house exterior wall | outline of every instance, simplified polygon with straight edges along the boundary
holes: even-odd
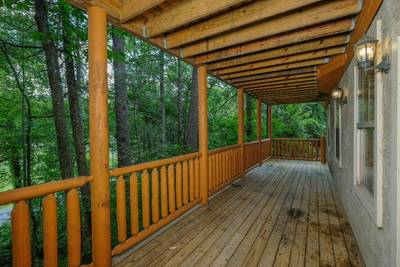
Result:
[[[377,21],[381,20],[383,39],[390,41],[384,45],[383,53],[387,52],[390,56],[391,68],[389,74],[382,74],[382,96],[381,100],[382,106],[380,111],[382,116],[381,127],[382,132],[381,136],[382,190],[382,227],[377,227],[376,222],[367,210],[361,199],[356,193],[355,177],[356,163],[355,158],[357,154],[355,148],[356,143],[355,132],[356,123],[355,108],[356,103],[354,73],[356,62],[354,58],[342,78],[339,85],[348,97],[348,103],[342,106],[341,127],[341,149],[342,165],[336,160],[334,152],[334,132],[332,131],[329,149],[327,153],[329,166],[334,178],[338,192],[354,233],[366,266],[400,266],[400,232],[400,173],[399,169],[400,135],[399,129],[400,125],[400,83],[399,79],[400,73],[399,65],[400,56],[398,52],[400,29],[400,0],[385,0],[367,33],[369,36],[376,37],[377,27]],[[331,103],[328,107],[328,114],[334,110]],[[330,122],[331,131],[334,123]]]

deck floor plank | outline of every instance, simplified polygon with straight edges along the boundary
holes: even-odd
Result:
[[[140,246],[114,259],[114,266],[274,266],[364,266],[355,239],[340,202],[337,198],[328,168],[316,162],[306,161],[270,160],[247,174],[240,187],[230,187],[214,197],[207,206],[201,206]],[[297,216],[293,216],[293,209],[299,210]]]

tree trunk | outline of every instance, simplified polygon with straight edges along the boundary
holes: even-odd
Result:
[[[252,130],[252,98],[248,95],[246,95],[246,136],[248,141],[251,141]]]
[[[164,53],[161,49],[160,52],[159,57],[160,71],[160,105],[161,125],[161,144],[164,146],[166,143],[166,127],[165,108],[165,96],[164,77],[165,73],[164,68]]]
[[[68,33],[68,27],[73,27],[70,25],[69,15],[64,8],[62,11],[63,46],[63,51],[65,62],[65,71],[68,94],[69,108],[75,151],[78,174],[80,176],[87,176],[88,172],[86,156],[84,132],[81,106],[79,101],[80,97],[78,83],[75,74],[75,69],[74,56],[71,50],[71,44]],[[82,223],[82,239],[85,246],[89,246],[91,243],[91,222],[90,199],[91,201],[90,185],[87,184],[81,188],[83,209],[83,216],[84,220]],[[83,259],[86,263],[89,260],[90,256],[85,254]]]
[[[192,74],[192,83],[190,99],[189,116],[188,128],[187,133],[188,131],[187,147],[193,150],[197,150],[198,148],[198,90],[197,85],[198,83],[197,70],[194,66]]]
[[[182,139],[183,121],[183,117],[182,98],[182,65],[180,59],[177,59],[177,85],[177,98],[178,118],[178,128],[177,130],[178,140],[177,140],[179,145],[182,145],[183,143]]]
[[[116,138],[117,142],[118,164],[119,167],[132,165],[132,155],[131,140],[129,120],[128,103],[127,78],[125,60],[125,45],[123,37],[117,28],[113,28],[112,32],[113,48],[113,64],[114,76],[115,98],[115,105],[114,105],[116,120]]]
[[[71,48],[71,44],[69,39],[67,30],[69,19],[68,15],[66,10],[63,10],[63,50],[65,62],[65,70],[68,95],[69,107],[72,130],[75,149],[76,158],[78,174],[80,176],[87,176],[88,174],[85,146],[84,130],[83,127],[82,113],[79,101],[79,91],[77,82],[75,74],[75,67],[73,55],[70,50]]]
[[[44,36],[41,41],[45,54],[48,77],[52,100],[52,106],[54,118],[57,139],[58,151],[58,155],[62,178],[73,177],[73,163],[68,140],[67,126],[65,116],[63,92],[61,85],[61,77],[60,75],[58,57],[56,48],[52,40],[51,41],[48,25],[48,14],[47,5],[45,0],[35,0],[35,18],[38,30]]]

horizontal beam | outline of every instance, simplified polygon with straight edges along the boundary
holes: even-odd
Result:
[[[242,77],[234,79],[228,80],[234,84],[236,83],[243,82],[253,81],[255,80],[272,78],[286,76],[294,75],[298,74],[313,73],[315,76],[316,67],[312,66],[314,67],[310,67],[281,71],[272,73],[268,73],[250,76],[248,77]]]
[[[303,53],[311,51],[319,50],[334,47],[345,45],[349,41],[350,36],[346,34],[335,36],[314,40],[298,44],[296,44],[276,49],[270,50],[265,51],[253,54],[242,56],[231,59],[215,62],[208,64],[208,69],[212,71],[240,65],[247,64],[280,57]]]
[[[326,49],[309,52],[283,57],[273,59],[269,60],[256,62],[238,66],[234,67],[227,68],[220,70],[214,72],[217,76],[240,72],[247,71],[269,67],[277,65],[281,65],[291,63],[321,58],[328,57],[344,53],[345,51],[345,47],[335,47]]]
[[[234,84],[237,87],[250,85],[255,84],[269,83],[280,82],[288,82],[292,80],[300,79],[304,79],[311,78],[316,79],[316,74],[314,73],[306,73],[302,74],[296,74],[287,76],[283,76],[279,77],[262,79],[251,81],[238,82]]]
[[[280,0],[271,0],[267,1],[254,1],[246,5],[209,19],[191,26],[170,33],[165,37],[169,48],[174,48],[219,34],[263,20],[303,7],[321,0],[304,0],[300,1],[296,0],[288,0],[284,1]]]
[[[296,96],[301,93],[307,94],[310,93],[314,94],[318,94],[318,93],[315,87],[314,88],[310,87],[311,88],[306,88],[299,90],[282,91],[274,92],[265,92],[261,93],[257,92],[248,92],[254,94],[261,96],[266,96],[266,95],[270,96],[289,95]]]
[[[305,77],[307,78],[303,78],[288,80],[274,82],[258,83],[249,83],[245,85],[242,85],[242,87],[246,89],[247,88],[261,87],[278,86],[276,85],[284,86],[288,86],[292,85],[305,83],[310,82],[317,82],[316,78],[314,77]]]
[[[121,22],[124,23],[135,18],[136,17],[158,5],[166,1],[164,0],[123,0],[122,5],[120,19]]]
[[[354,27],[355,23],[354,19],[347,19],[333,22],[297,31],[275,36],[269,37],[244,44],[221,50],[212,52],[194,57],[188,59],[195,64],[204,64],[227,59],[234,58],[271,49],[317,39],[338,34],[342,34],[351,31]],[[180,50],[176,50],[176,53],[180,53]]]
[[[300,68],[312,66],[315,66],[328,63],[329,62],[329,58],[324,58],[320,59],[316,59],[299,62],[287,64],[276,66],[264,68],[253,70],[246,71],[230,74],[225,75],[221,75],[222,79],[228,79],[228,80],[237,78],[241,77],[258,75],[259,74],[263,74],[267,73]]]
[[[151,38],[173,30],[199,20],[229,9],[249,0],[217,0],[219,1],[211,0],[185,0],[167,10],[165,10],[158,15],[151,17],[143,23],[146,28],[147,36]]]
[[[246,92],[260,93],[263,92],[272,92],[285,91],[297,89],[312,88],[317,88],[316,84],[304,84],[306,85],[301,85],[294,87],[287,87],[269,88],[264,88],[250,89],[246,89]]]
[[[312,82],[307,82],[303,83],[288,85],[280,85],[280,84],[273,86],[264,86],[250,87],[244,89],[247,91],[258,91],[275,90],[273,89],[280,90],[285,90],[295,88],[299,88],[309,86],[317,86],[317,81],[310,81]]]
[[[361,10],[361,0],[343,0],[341,1],[326,1],[322,4],[305,10],[300,12],[296,12],[286,16],[282,16],[275,19],[270,20],[251,26],[212,38],[182,47],[181,54],[185,57],[189,57],[232,46],[279,34],[280,34],[315,25],[337,19],[356,14]]]

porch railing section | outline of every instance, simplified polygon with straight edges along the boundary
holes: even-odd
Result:
[[[284,138],[273,138],[272,143],[273,157],[279,159],[305,160],[312,160],[317,161],[321,159],[321,152],[320,139],[306,139]]]
[[[110,171],[110,181],[115,190],[115,206],[116,216],[111,218],[116,225],[117,231],[117,243],[112,249],[112,255],[117,255],[127,250],[200,203],[200,152],[119,168]],[[79,189],[92,181],[92,177],[78,177],[11,190],[4,192],[0,192],[0,206],[15,203],[11,214],[12,234],[12,250],[14,266],[31,266],[30,210],[28,201],[39,198],[42,200],[43,214],[43,258],[45,266],[57,266],[58,257],[57,216],[57,205],[64,205],[60,199],[66,199],[66,213],[68,260],[69,266],[79,266],[81,262],[81,213],[80,208],[82,201],[80,196]],[[245,172],[260,164],[265,160],[271,158],[310,160],[325,160],[324,139],[295,139],[275,138],[245,143],[243,148],[244,152],[244,159],[241,158],[242,148],[239,144],[216,149],[209,151],[208,159],[209,163],[208,194],[212,195],[241,177],[242,160]]]
[[[116,179],[116,214],[118,238],[118,244],[112,249],[112,255],[116,255],[122,253],[181,215],[199,203],[200,199],[200,191],[199,160],[200,154],[199,152],[155,161],[115,169],[110,172],[111,179]],[[130,218],[127,217],[127,202],[129,202]],[[130,221],[130,230],[126,229]]]
[[[66,201],[66,213],[68,261],[68,266],[79,266],[81,262],[81,222],[80,199],[79,189],[91,181],[91,177],[78,177],[73,178],[16,189],[0,193],[0,206],[12,203],[15,203],[11,213],[12,235],[12,250],[13,266],[32,266],[32,259],[30,229],[31,225],[30,220],[30,210],[28,201],[35,199],[41,199],[42,205],[43,262],[44,266],[57,266],[58,260],[57,213],[57,205],[65,205],[60,199],[65,197]]]
[[[217,192],[227,185],[232,182],[236,179],[240,177],[241,172],[240,167],[241,154],[240,153],[241,148],[240,145],[234,145],[216,149],[209,151],[209,193],[210,195]]]

